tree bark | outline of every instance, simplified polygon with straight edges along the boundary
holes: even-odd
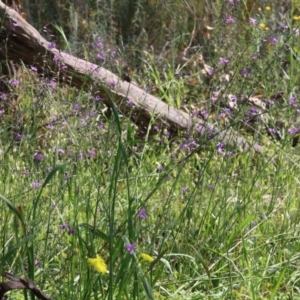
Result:
[[[117,76],[108,70],[66,53],[62,52],[55,48],[51,48],[51,43],[47,41],[40,35],[38,31],[25,21],[17,12],[10,8],[0,1],[0,16],[1,20],[0,43],[0,60],[12,60],[37,67],[39,72],[44,74],[47,73],[59,80],[81,89],[91,90],[102,98],[106,105],[110,106],[115,105],[119,111],[137,124],[142,131],[147,132],[148,125],[155,124],[169,131],[171,136],[175,136],[180,132],[184,132],[187,137],[192,137],[199,140],[208,139],[218,140],[223,143],[245,151],[249,149],[249,145],[245,139],[237,134],[232,128],[221,129],[214,125],[208,123],[201,119],[192,118],[189,114],[170,106],[132,83],[123,81]]]

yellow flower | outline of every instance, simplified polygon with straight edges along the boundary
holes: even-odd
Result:
[[[263,29],[267,28],[266,27],[266,24],[262,23],[260,23],[259,26]]]
[[[140,255],[142,259],[148,262],[152,263],[154,260],[154,258],[147,254],[143,253],[140,254]]]
[[[107,266],[102,258],[97,253],[96,257],[97,256],[96,258],[89,258],[87,259],[90,266],[94,267],[99,273],[105,274],[107,271]]]
[[[294,15],[293,20],[299,21],[297,20],[300,20],[300,16],[295,16]]]
[[[266,6],[265,8],[268,12],[269,10],[270,12],[271,8],[270,6]]]

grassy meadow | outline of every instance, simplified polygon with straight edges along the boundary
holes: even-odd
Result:
[[[299,63],[300,41],[300,4],[295,1],[286,6],[281,1],[229,0],[224,1],[176,0],[154,1],[150,0],[106,1],[36,1],[23,1],[27,21],[58,48],[109,69],[121,77],[130,77],[132,81],[170,105],[217,126],[222,132],[231,128],[249,141],[250,149],[244,153],[239,146],[229,147],[216,133],[206,139],[195,139],[183,132],[170,140],[168,130],[151,123],[157,133],[141,137],[140,129],[120,112],[108,110],[97,95],[60,84],[58,78],[36,71],[35,67],[22,64],[8,75],[1,71],[0,112],[0,212],[1,273],[7,271],[21,277],[31,278],[42,291],[53,299],[259,299],[300,299],[300,210],[299,191],[300,155],[299,149],[300,119]],[[34,299],[30,292],[11,291],[8,299]],[[0,70],[4,70],[9,63],[1,61]]]

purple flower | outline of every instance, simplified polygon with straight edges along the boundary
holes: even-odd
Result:
[[[97,54],[97,59],[102,61],[105,60],[105,57],[100,53]]]
[[[207,111],[204,109],[200,111],[200,115],[203,119],[207,119],[209,115]]]
[[[23,137],[23,134],[21,134],[17,133],[15,137],[15,138],[17,141],[21,141]]]
[[[75,231],[75,230],[74,226],[73,228],[69,228],[68,233],[68,235],[73,235]]]
[[[43,160],[44,156],[41,154],[43,153],[37,152],[34,154],[34,161],[39,162]]]
[[[225,64],[229,62],[230,61],[226,58],[222,57],[221,56],[219,60],[221,64]]]
[[[77,111],[81,109],[83,107],[81,105],[76,103],[75,105],[74,103],[74,110],[78,110]]]
[[[258,56],[254,55],[250,57],[252,58],[251,59],[255,61],[258,60]]]
[[[183,187],[182,189],[182,193],[185,194],[189,191],[189,188],[187,187]]]
[[[257,115],[259,112],[259,110],[257,109],[258,108],[252,107],[249,112],[250,112],[251,115]]]
[[[276,44],[278,41],[278,39],[274,37],[269,37],[269,40],[270,44]]]
[[[3,100],[7,100],[7,94],[0,92],[0,99]]]
[[[212,100],[212,102],[216,102],[218,100],[219,92],[212,92],[211,102]]]
[[[193,149],[197,147],[197,145],[195,141],[193,140],[189,142],[188,145],[189,149]]]
[[[290,97],[288,100],[289,104],[294,107],[297,107],[298,105],[296,99],[294,97]]]
[[[250,71],[247,69],[243,69],[240,73],[241,76],[249,76],[250,75]]]
[[[274,100],[270,99],[265,102],[269,105],[274,105],[275,101],[274,103]]]
[[[249,23],[252,25],[256,25],[257,21],[257,20],[253,18],[249,18]]]
[[[140,209],[141,210],[137,213],[137,217],[144,219],[148,217],[147,216],[146,210],[147,209],[144,208]]]
[[[109,83],[109,87],[111,88],[115,88],[116,86],[116,82],[112,81]]]
[[[154,125],[153,129],[157,132],[159,132],[160,128],[159,130],[159,126],[155,125]]]
[[[33,72],[37,72],[38,70],[36,67],[32,66],[30,68]]]
[[[51,124],[47,124],[45,127],[50,130],[51,130],[55,127]]]
[[[102,101],[101,97],[98,95],[97,96],[96,95],[94,99],[97,103],[98,102]]]
[[[217,148],[217,152],[219,153],[223,153],[224,151],[224,144],[220,142],[218,142],[216,146]]]
[[[299,29],[300,28],[293,28],[293,30],[295,37],[299,37],[300,34]]]
[[[40,268],[40,262],[39,261],[35,259],[34,262],[35,267],[38,269]]]
[[[52,80],[48,81],[47,85],[52,88],[54,89],[56,86],[56,82],[55,81],[51,79]]]
[[[50,42],[48,46],[49,49],[52,49],[56,47],[56,44],[54,42]]]
[[[95,41],[95,45],[100,48],[104,47],[103,46],[103,43],[101,39],[98,39],[96,43]]]
[[[277,131],[273,128],[269,128],[268,131],[271,135],[275,134],[276,132]]]
[[[289,128],[288,131],[289,134],[293,135],[299,132],[300,130],[300,128],[298,127],[291,127],[293,128]]]
[[[43,184],[43,182],[39,180],[40,181],[37,181],[31,184],[30,187],[34,189],[38,188],[39,187]]]
[[[62,231],[63,230],[68,229],[68,224],[66,223],[61,224],[59,227]]]
[[[289,28],[287,24],[281,23],[280,26],[281,29],[284,30],[285,30]]]
[[[55,54],[53,58],[54,63],[55,62],[58,62],[59,58],[56,54]]]
[[[164,169],[162,165],[161,165],[157,167],[157,171],[160,172],[164,170],[162,169]]]
[[[127,99],[126,104],[127,107],[130,107],[134,105],[134,101],[131,99]]]
[[[87,153],[90,158],[96,158],[96,153],[95,149],[89,149],[88,148]]]
[[[229,97],[232,102],[237,102],[237,97],[234,95],[230,95]]]
[[[51,172],[53,168],[54,167],[48,166],[50,167],[46,167],[46,172]]]
[[[64,64],[62,64],[60,68],[61,71],[65,71],[67,68],[68,67]]]
[[[169,137],[170,136],[170,132],[168,130],[164,130],[164,134],[163,132],[164,136]]]
[[[125,247],[129,253],[130,254],[132,255],[134,252],[136,248],[136,243],[132,243],[134,244],[126,244]]]
[[[1,117],[4,113],[4,110],[0,110],[0,115]]]
[[[233,24],[235,21],[231,16],[230,17],[226,19],[226,24]]]
[[[204,126],[200,124],[198,124],[195,129],[196,129],[197,132],[201,132],[201,131],[205,130]]]
[[[189,150],[188,149],[188,145],[187,144],[183,144],[180,146],[180,150],[185,151]]]
[[[259,151],[261,147],[259,144],[255,144],[253,147],[253,148],[255,151]]]
[[[17,86],[19,83],[19,81],[15,79],[11,79],[10,81],[9,79],[9,83],[13,86]]]

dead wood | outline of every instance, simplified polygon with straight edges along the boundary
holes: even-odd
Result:
[[[37,288],[33,281],[29,279],[20,278],[11,274],[7,272],[4,272],[4,277],[5,277],[10,281],[0,283],[0,300],[4,300],[8,298],[4,295],[9,291],[13,290],[26,289],[31,290],[37,298],[44,300],[51,300],[51,298],[46,295],[41,291]]]
[[[1,22],[0,41],[0,60],[11,60],[37,67],[40,73],[48,74],[76,87],[92,91],[100,96],[106,104],[111,107],[114,104],[121,112],[139,126],[142,131],[146,132],[148,127],[151,122],[168,130],[172,136],[176,136],[180,132],[185,132],[186,137],[191,137],[202,140],[214,139],[236,148],[240,148],[244,151],[250,149],[247,141],[230,128],[222,130],[216,126],[208,123],[201,119],[194,119],[188,114],[180,110],[173,108],[157,98],[149,94],[134,84],[122,80],[117,76],[108,70],[66,53],[51,47],[51,43],[47,41],[40,35],[38,31],[25,21],[17,12],[10,8],[0,1],[0,18]]]

